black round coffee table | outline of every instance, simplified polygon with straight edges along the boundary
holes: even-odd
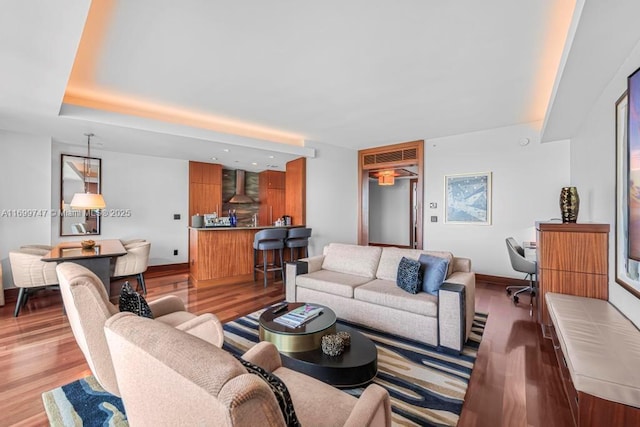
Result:
[[[356,387],[370,382],[377,375],[377,349],[374,343],[363,334],[348,326],[336,324],[335,314],[329,308],[325,307],[323,314],[310,321],[302,327],[296,328],[289,328],[274,322],[273,319],[284,313],[273,314],[273,309],[266,310],[261,316],[259,322],[260,339],[272,342],[277,346],[282,356],[282,362],[285,367],[306,374],[336,387]],[[321,347],[321,337],[339,331],[345,331],[351,335],[351,344],[340,356],[329,356],[323,353]],[[303,303],[293,303],[289,305],[288,310],[292,310]],[[321,318],[326,314],[327,318]]]
[[[336,387],[356,387],[370,382],[377,375],[377,348],[371,340],[353,328],[343,325],[337,325],[337,331],[347,331],[351,336],[351,344],[340,356],[329,356],[323,353],[321,348],[309,351],[293,353],[281,352],[283,366],[306,374]]]

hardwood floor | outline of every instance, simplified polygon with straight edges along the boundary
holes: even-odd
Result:
[[[572,426],[572,420],[565,397],[550,340],[543,339],[538,325],[530,318],[528,305],[514,306],[504,293],[504,288],[479,282],[476,291],[476,310],[490,314],[466,396],[459,426]],[[33,426],[48,425],[41,399],[41,393],[87,375],[90,371],[76,343],[62,309],[61,297],[56,291],[44,291],[31,299],[18,318],[12,318],[15,301],[8,301],[6,306],[0,308],[0,426]],[[148,299],[152,300],[163,294],[174,294],[182,298],[189,310],[195,313],[214,312],[223,323],[284,299],[283,283],[272,283],[265,289],[260,282],[201,289],[189,287],[186,273],[167,276],[147,279]]]

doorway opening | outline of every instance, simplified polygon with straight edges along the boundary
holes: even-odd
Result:
[[[358,245],[392,246],[423,249],[423,217],[422,213],[423,199],[423,140],[404,143],[374,148],[359,151],[359,213],[358,220],[359,226]]]

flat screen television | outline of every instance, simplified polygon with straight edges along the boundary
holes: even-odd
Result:
[[[640,261],[640,68],[628,77],[628,88],[627,129],[628,147],[627,160],[628,192],[627,196],[628,216],[628,257],[633,260]]]

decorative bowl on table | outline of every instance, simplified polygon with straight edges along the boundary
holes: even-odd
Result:
[[[93,249],[95,245],[95,241],[93,240],[84,240],[80,242],[83,249]]]

